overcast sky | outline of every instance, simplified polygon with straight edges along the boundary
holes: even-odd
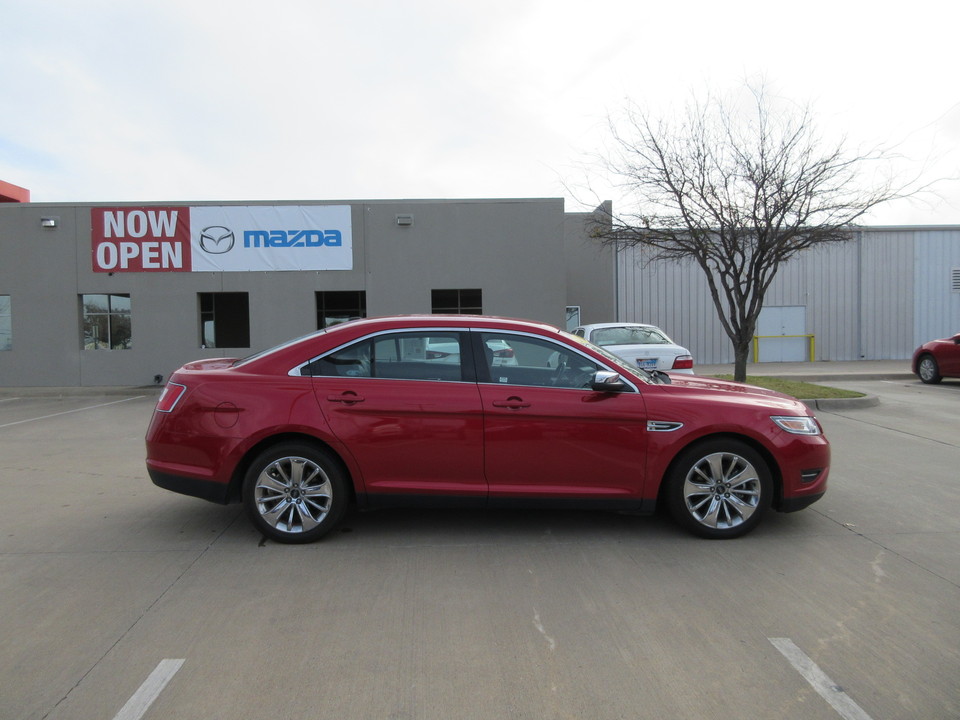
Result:
[[[645,0],[481,0],[383,0],[0,0],[0,179],[29,189],[34,202],[261,200],[565,197],[567,210],[582,210],[584,165],[609,142],[608,116],[616,116],[630,100],[657,116],[681,105],[696,91],[726,92],[761,77],[780,95],[811,107],[825,134],[845,134],[853,148],[881,143],[899,148],[904,176],[922,173],[926,179],[960,176],[960,62],[950,1],[909,3],[823,2],[649,2]],[[960,183],[946,181],[929,201],[894,203],[870,217],[871,224],[960,224]],[[626,203],[598,168],[590,181],[601,198]]]

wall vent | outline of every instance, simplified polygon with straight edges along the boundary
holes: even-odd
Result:
[[[960,293],[960,267],[956,268],[953,268],[951,272],[951,291]]]

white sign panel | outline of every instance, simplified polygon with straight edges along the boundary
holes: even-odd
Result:
[[[190,208],[192,271],[323,270],[349,270],[353,268],[351,210],[349,206],[203,206]]]
[[[351,270],[353,266],[351,206],[151,206],[147,207],[92,208],[92,268],[97,272],[210,272]]]

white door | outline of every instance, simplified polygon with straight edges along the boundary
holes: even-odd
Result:
[[[805,306],[775,306],[763,308],[758,319],[756,334],[759,338],[758,362],[799,362],[808,360],[808,346],[809,340],[806,336]]]

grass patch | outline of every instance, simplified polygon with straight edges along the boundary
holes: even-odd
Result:
[[[775,377],[759,376],[747,376],[746,383],[780,392],[802,400],[826,399],[835,398],[856,398],[865,397],[864,393],[839,389],[825,386]],[[733,380],[733,375],[716,375],[718,379]]]

